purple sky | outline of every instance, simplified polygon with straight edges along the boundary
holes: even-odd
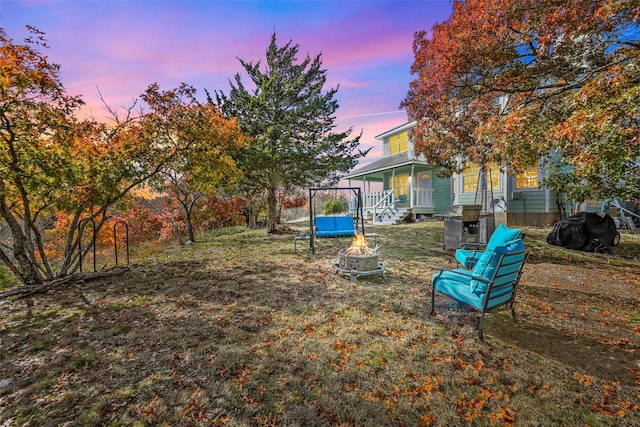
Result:
[[[339,131],[352,127],[356,134],[363,130],[362,148],[375,147],[361,164],[380,158],[381,148],[374,136],[406,122],[406,114],[398,108],[407,93],[413,59],[412,44],[414,33],[420,30],[430,30],[434,23],[446,20],[451,11],[451,2],[446,0],[385,1],[381,0],[357,1],[188,1],[119,1],[60,0],[38,1],[0,0],[0,25],[15,42],[20,42],[27,34],[25,25],[31,25],[45,32],[50,47],[46,52],[51,62],[61,65],[62,80],[68,92],[82,95],[92,115],[99,119],[106,116],[98,96],[98,88],[109,105],[130,105],[152,82],[158,82],[163,89],[171,89],[184,82],[195,87],[204,99],[204,90],[229,92],[229,81],[238,72],[246,85],[250,82],[237,58],[253,62],[263,60],[271,35],[276,32],[279,47],[291,40],[300,46],[300,56],[322,54],[323,67],[328,70],[327,88],[340,86],[337,95],[340,106],[336,114]]]

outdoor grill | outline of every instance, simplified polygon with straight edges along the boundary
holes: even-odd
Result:
[[[446,208],[443,214],[444,220],[444,243],[443,248],[457,248],[463,243],[478,243],[480,235],[480,220],[482,205],[453,205]]]

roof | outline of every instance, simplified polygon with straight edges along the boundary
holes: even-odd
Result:
[[[394,128],[376,136],[375,135],[375,139],[382,139],[393,134],[415,127],[415,126],[417,122],[416,121],[412,121],[398,126]]]
[[[343,179],[350,179],[395,168],[402,166],[414,164],[427,165],[428,163],[424,161],[416,159],[408,150],[404,152],[385,157],[364,166],[346,175]]]

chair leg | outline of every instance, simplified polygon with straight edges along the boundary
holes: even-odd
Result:
[[[484,315],[486,314],[482,310],[478,326],[479,339],[480,341],[484,341],[483,336],[483,327]]]
[[[435,305],[434,301],[435,295],[435,288],[432,283],[431,301],[431,309],[430,314],[433,315],[435,314]]]

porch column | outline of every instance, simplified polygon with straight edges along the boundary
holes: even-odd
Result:
[[[395,169],[396,168],[392,169],[392,173],[390,185],[390,188],[393,193],[394,207],[395,205],[395,187],[394,189],[395,183]]]
[[[414,208],[414,184],[415,170],[415,166],[416,165],[412,164],[411,169],[411,173],[409,181],[410,201],[410,208]]]
[[[369,207],[369,192],[367,189],[367,185],[366,176],[363,175],[362,179],[363,185],[364,194],[363,197],[363,206],[365,209]]]

